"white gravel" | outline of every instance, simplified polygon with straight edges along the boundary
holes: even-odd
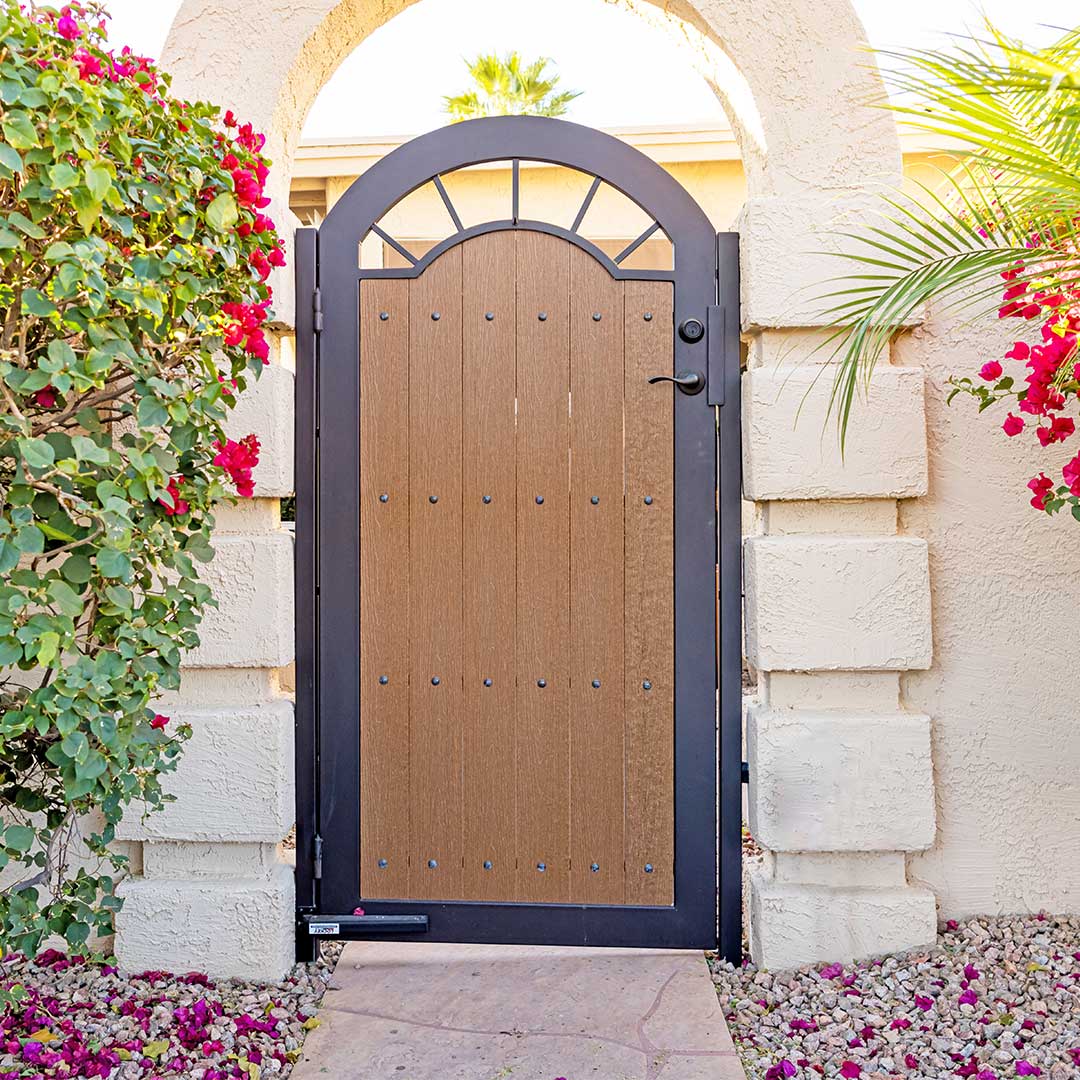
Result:
[[[106,1080],[154,1080],[179,1077],[195,1080],[255,1079],[288,1076],[307,1032],[317,1026],[319,1005],[343,946],[326,943],[319,965],[297,965],[285,981],[271,985],[233,980],[214,981],[197,974],[177,975],[154,971],[123,977],[111,967],[89,964],[49,949],[33,960],[8,955],[0,965],[0,1080],[45,1080],[49,1078],[98,1077]]]
[[[720,1000],[749,1080],[812,1079],[816,1076],[876,1079],[894,1076],[999,1080],[1020,1076],[1040,1076],[1047,1080],[1070,1080],[1080,1077],[1080,916],[979,917],[959,925],[950,922],[933,949],[847,965],[832,965],[777,974],[713,962],[713,972]]]

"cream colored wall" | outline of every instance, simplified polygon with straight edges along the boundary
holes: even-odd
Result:
[[[931,713],[938,819],[937,838],[930,851],[910,857],[909,873],[935,890],[943,918],[962,918],[978,912],[1080,911],[1080,709],[1077,705],[1075,644],[1080,635],[1080,527],[1063,515],[1052,520],[1030,508],[1025,482],[1041,470],[1054,477],[1077,446],[1043,450],[1033,440],[1009,439],[999,430],[1004,411],[978,415],[973,404],[961,398],[946,406],[947,377],[972,374],[986,360],[1000,357],[1020,328],[1015,323],[981,320],[977,329],[934,311],[926,325],[904,336],[893,351],[897,361],[924,369],[930,476],[928,496],[900,503],[900,531],[929,540],[935,661],[928,671],[910,671],[901,677],[901,696],[911,710]]]
[[[738,160],[660,161],[664,168],[692,195],[719,231],[732,229],[746,199],[747,187],[743,164]],[[592,179],[562,168],[525,165],[522,169],[521,217],[570,226]],[[465,226],[489,220],[503,212],[509,217],[511,180],[510,169],[485,167],[458,172],[446,184]],[[388,214],[382,226],[396,237],[440,238],[452,232],[447,212],[436,190],[430,185],[411,194]],[[649,222],[645,215],[608,188],[599,191],[582,230],[587,237],[635,238]],[[904,153],[904,177],[930,187],[941,181],[940,169],[950,160],[944,154],[913,151]],[[327,212],[358,177],[354,175],[331,175],[324,177]],[[312,172],[307,170],[304,185],[309,184]]]

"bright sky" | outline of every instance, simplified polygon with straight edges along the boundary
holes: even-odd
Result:
[[[595,127],[647,126],[674,121],[685,123],[724,121],[715,96],[687,63],[685,53],[637,17],[598,0],[421,0],[373,34],[348,58],[318,98],[305,126],[304,138],[417,134],[444,124],[441,95],[460,92],[468,84],[463,59],[484,51],[518,49],[528,56],[552,56],[562,77],[561,88],[582,90],[568,118]],[[873,45],[881,49],[942,44],[949,35],[979,26],[983,11],[1007,33],[1038,44],[1054,38],[1054,30],[1077,25],[1077,0],[1044,0],[1032,6],[1001,0],[853,0]],[[180,0],[111,0],[113,42],[157,57]],[[357,101],[366,103],[362,122],[357,119]],[[257,49],[257,34],[244,48]]]

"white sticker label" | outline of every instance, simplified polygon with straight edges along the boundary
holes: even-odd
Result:
[[[309,935],[314,936],[335,936],[339,935],[339,923],[309,923]]]

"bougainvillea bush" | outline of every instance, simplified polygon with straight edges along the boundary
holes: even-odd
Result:
[[[197,627],[212,598],[198,565],[211,559],[212,508],[220,498],[251,494],[258,442],[227,440],[222,425],[237,396],[267,360],[268,274],[285,260],[262,194],[267,172],[262,137],[212,106],[173,99],[167,77],[145,58],[106,48],[104,10],[96,2],[53,9],[0,0],[0,726],[0,947],[29,952],[48,934],[60,934],[79,950],[97,931],[107,931],[118,903],[112,887],[124,860],[108,850],[121,815],[159,808],[165,800],[160,784],[191,731],[153,710],[156,694],[178,686],[181,655],[197,643]],[[90,861],[70,859],[78,842],[90,848]]]
[[[959,394],[974,397],[980,412],[996,406],[1007,415],[999,421],[1006,437],[1035,439],[1046,452],[1047,466],[1028,483],[1034,508],[1052,514],[1067,506],[1080,522],[1080,458],[1075,419],[1080,403],[1080,29],[1067,33],[1048,48],[1031,50],[988,25],[984,34],[952,49],[882,54],[900,65],[890,75],[898,95],[890,107],[912,126],[961,146],[957,162],[936,187],[886,199],[882,223],[854,236],[857,267],[831,294],[830,318],[838,325],[840,356],[833,400],[843,434],[861,376],[868,376],[893,335],[927,300],[943,299],[948,307],[966,308],[973,318],[1005,318],[1017,326],[1016,340],[1003,355],[981,356],[970,375],[953,377],[950,402]]]

